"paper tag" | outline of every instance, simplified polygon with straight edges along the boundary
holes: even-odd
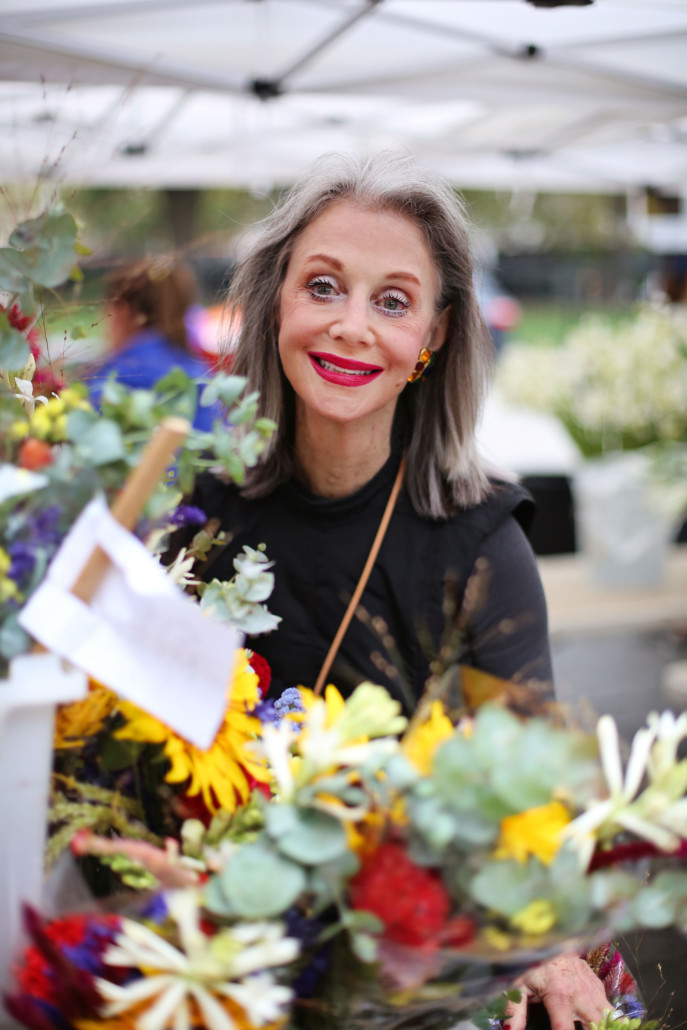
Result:
[[[224,716],[237,648],[242,645],[242,635],[230,626],[203,615],[199,607],[180,591],[143,545],[114,520],[102,499],[96,498],[84,510],[54,558],[46,578],[20,614],[20,624],[47,648],[63,656],[94,678],[159,719],[203,750],[211,745]],[[112,562],[91,602],[87,605],[69,592],[95,547],[100,546]]]

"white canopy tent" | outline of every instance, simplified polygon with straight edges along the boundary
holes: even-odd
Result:
[[[39,173],[78,183],[180,187],[242,185],[260,189],[285,183],[322,151],[403,147],[465,187],[483,187],[614,191],[649,185],[682,192],[687,183],[687,0],[577,0],[578,5],[543,9],[544,0],[201,0],[0,0],[0,175],[4,181],[35,178]]]

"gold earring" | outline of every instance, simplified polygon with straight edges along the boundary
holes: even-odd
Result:
[[[421,381],[425,378],[435,361],[435,353],[428,348],[422,348],[419,355],[415,368],[408,378],[408,382],[414,382]]]

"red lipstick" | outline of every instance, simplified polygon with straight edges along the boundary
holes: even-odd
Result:
[[[371,382],[381,374],[382,369],[377,366],[324,352],[310,352],[308,356],[314,369],[321,378],[336,385],[351,386],[361,386]]]

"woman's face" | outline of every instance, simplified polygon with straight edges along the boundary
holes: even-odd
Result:
[[[288,264],[280,299],[279,352],[284,372],[296,394],[298,417],[347,424],[364,421],[370,429],[390,429],[398,396],[405,387],[423,346],[437,351],[444,341],[449,313],[435,314],[439,278],[421,231],[414,222],[395,212],[369,210],[346,198],[329,205],[298,237]]]

